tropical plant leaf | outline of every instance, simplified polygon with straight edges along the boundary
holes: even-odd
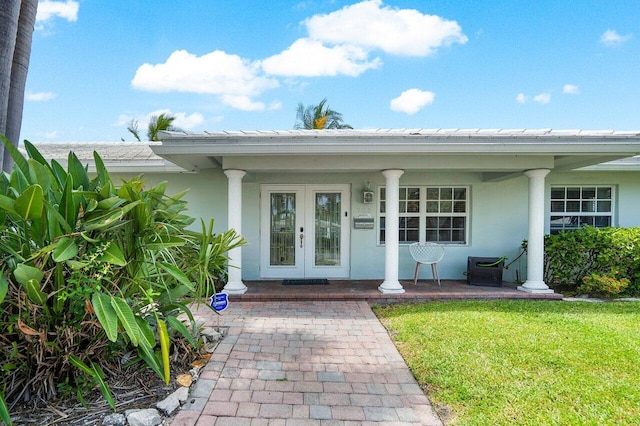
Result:
[[[37,183],[43,187],[44,192],[47,192],[51,189],[52,185],[57,185],[58,184],[50,169],[44,166],[35,160],[29,158],[28,162],[30,170],[30,174],[34,183]]]
[[[83,228],[87,231],[102,229],[111,226],[121,218],[122,218],[123,214],[122,209],[118,209],[114,211],[109,211],[102,215],[85,222]]]
[[[156,345],[155,336],[150,326],[145,319],[139,316],[135,317],[141,332],[141,339],[140,341],[141,345],[147,345],[151,348],[154,348]]]
[[[88,366],[78,358],[72,354],[69,354],[69,360],[71,364],[79,369],[89,376],[94,382],[98,384],[105,399],[109,404],[111,408],[115,410],[115,403],[112,395],[109,388],[104,381],[104,373],[99,366],[92,362],[91,363],[91,367]]]
[[[29,279],[25,285],[27,295],[32,302],[37,304],[43,307],[47,307],[47,295],[41,291],[40,287],[39,282],[34,279]]]
[[[11,189],[16,193],[16,197],[23,192],[31,185],[25,175],[20,168],[14,168],[10,176],[10,181]]]
[[[10,154],[13,159],[16,166],[21,169],[22,173],[26,176],[29,172],[29,168],[28,166],[27,159],[20,152],[17,147],[12,144],[4,135],[0,134],[0,141],[4,144],[6,152]]]
[[[70,152],[68,156],[68,161],[67,166],[69,174],[73,177],[74,189],[84,188],[85,190],[89,189],[89,179],[86,166],[85,168],[77,157],[75,153]]]
[[[173,316],[165,316],[166,321],[170,327],[178,332],[186,338],[189,343],[193,346],[197,346],[197,343],[193,336],[189,330],[184,324],[184,323]]]
[[[193,314],[189,308],[189,307],[182,303],[177,302],[173,302],[168,304],[163,307],[164,309],[160,310],[160,312],[169,312],[179,310],[185,314],[191,323],[192,327],[195,327],[195,320]]]
[[[177,281],[186,287],[191,291],[194,292],[195,288],[193,284],[185,274],[176,267],[172,265],[162,262],[157,262],[156,266],[166,272]]]
[[[70,259],[74,257],[78,254],[78,247],[73,238],[67,237],[63,237],[57,241],[55,248],[53,252],[53,257],[54,261],[58,262],[62,262]]]
[[[14,206],[15,202],[14,199],[8,197],[0,194],[0,209],[6,211],[10,213],[16,213]]]
[[[155,251],[164,250],[173,247],[178,247],[182,246],[186,244],[186,239],[179,237],[166,236],[162,236],[153,241],[149,240],[145,241],[145,247],[149,250]]]
[[[54,175],[58,181],[60,187],[64,187],[66,183],[67,177],[67,173],[63,167],[55,160],[51,160],[51,165],[53,172]]]
[[[7,426],[12,426],[12,422],[8,408],[5,402],[2,394],[0,394],[0,420],[2,420],[6,425]]]
[[[165,384],[169,385],[170,377],[170,362],[169,355],[170,339],[167,328],[165,323],[162,319],[158,319],[157,321],[161,352],[161,357],[163,369],[163,373],[162,377],[164,378]]]
[[[23,285],[26,285],[28,281],[33,280],[37,281],[39,283],[41,282],[45,274],[38,268],[21,263],[17,265],[15,270],[13,272],[14,276],[19,283]]]
[[[105,166],[103,161],[99,154],[94,150],[93,154],[97,175],[95,179],[96,182],[103,186],[112,180],[108,171]]]
[[[76,367],[82,371],[86,374],[93,378],[95,374],[95,372],[88,366],[77,357],[73,354],[69,354],[68,356],[71,364]]]
[[[93,294],[91,302],[96,315],[106,334],[109,340],[113,342],[116,342],[118,335],[118,317],[111,303],[111,298],[108,296],[98,292]]]
[[[43,189],[39,184],[35,184],[28,187],[16,200],[14,206],[15,210],[23,219],[28,220],[38,219],[41,218],[43,209]]]
[[[185,296],[193,292],[189,288],[183,285],[174,288],[170,288],[165,291],[161,295],[157,300],[164,303],[171,302],[182,299]]]
[[[64,274],[64,265],[61,263],[56,263],[55,267],[54,278],[54,285],[55,293],[53,297],[53,311],[58,314],[63,311],[65,302],[65,298],[61,296],[59,290],[65,287],[66,282]]]
[[[42,165],[50,169],[53,174],[53,170],[47,161],[35,146],[27,140],[24,140],[24,146],[26,151],[30,158],[36,161]]]
[[[5,275],[4,276],[4,271],[0,271],[0,303],[1,305],[5,298],[8,291],[8,281]]]
[[[107,401],[112,410],[115,410],[115,402],[111,393],[110,389],[104,380],[104,373],[101,368],[98,364],[92,362],[91,365],[92,369],[95,373],[94,379],[96,380],[106,401]]]
[[[119,266],[126,266],[127,262],[124,255],[121,250],[116,243],[112,241],[108,248],[103,252],[99,259],[101,262],[110,263]]]
[[[99,193],[102,198],[105,199],[110,197],[114,193],[113,189],[113,185],[111,181],[107,181],[109,182],[105,182]]]
[[[63,217],[71,229],[75,229],[78,215],[78,206],[73,195],[73,190],[74,180],[71,174],[68,174],[65,180],[64,188],[62,194],[58,211]]]
[[[143,344],[138,346],[138,354],[153,371],[160,377],[164,377],[164,375],[159,362],[153,349],[148,346]]]
[[[113,197],[106,198],[98,202],[98,209],[103,210],[109,210],[118,207],[126,202],[126,200],[117,196],[113,196]]]
[[[133,345],[138,346],[140,338],[140,330],[135,320],[135,315],[131,309],[123,299],[113,296],[111,299],[111,304],[115,311],[119,320]]]
[[[45,200],[45,210],[47,218],[47,222],[49,227],[49,238],[52,239],[58,238],[61,234],[60,229],[64,230],[64,233],[70,234],[72,232],[72,228],[66,220],[58,210],[49,201]]]
[[[90,199],[85,210],[85,213],[94,211],[97,207],[98,206],[98,202],[97,200],[92,198],[93,199]]]

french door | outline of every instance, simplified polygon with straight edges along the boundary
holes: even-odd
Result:
[[[261,278],[347,278],[349,274],[349,223],[350,189],[349,185],[262,185],[261,193]]]

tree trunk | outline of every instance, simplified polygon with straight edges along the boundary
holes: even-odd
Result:
[[[5,135],[14,146],[18,146],[19,142],[22,120],[25,90],[26,83],[31,51],[32,41],[38,4],[38,0],[22,0],[19,15],[15,46],[12,63],[11,74],[11,82],[8,101],[6,132]],[[3,160],[2,169],[9,172],[13,166],[13,160],[10,156],[6,155]]]
[[[15,49],[16,40],[21,1],[19,0],[4,0],[0,2],[0,134],[6,134],[7,121],[8,117],[7,114],[9,103],[9,96],[11,85],[11,71]],[[4,147],[0,144],[0,167],[3,163],[4,153]]]

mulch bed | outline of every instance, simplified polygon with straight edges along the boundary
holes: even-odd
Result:
[[[116,412],[124,414],[125,410],[155,408],[156,403],[164,399],[180,386],[175,379],[180,374],[187,373],[192,368],[190,364],[197,358],[197,354],[189,354],[173,360],[171,370],[171,381],[168,386],[152,371],[143,364],[137,364],[126,368],[118,366],[105,372],[106,380],[110,387],[116,404]],[[101,425],[104,417],[114,412],[102,396],[99,390],[93,390],[89,393],[83,396],[87,405],[83,405],[73,394],[65,399],[53,400],[35,407],[29,404],[9,406],[9,410],[15,425]]]

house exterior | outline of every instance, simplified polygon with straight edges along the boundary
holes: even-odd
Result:
[[[640,225],[640,156],[640,131],[522,130],[444,130],[440,129],[378,130],[305,130],[234,132],[162,132],[162,143],[37,144],[46,157],[63,160],[71,149],[83,162],[92,163],[91,151],[98,150],[112,175],[133,176],[143,173],[150,184],[167,180],[170,193],[192,188],[187,196],[192,216],[216,219],[216,231],[234,228],[247,239],[248,245],[230,252],[229,279],[224,291],[231,294],[246,292],[245,280],[303,278],[379,279],[381,293],[404,293],[400,280],[412,278],[415,264],[409,253],[408,244],[415,241],[432,241],[445,245],[446,253],[438,268],[442,279],[464,279],[468,257],[518,257],[523,239],[528,241],[528,254],[505,271],[505,280],[520,282],[519,290],[538,293],[553,292],[543,280],[544,234],[583,225],[628,227]]]

